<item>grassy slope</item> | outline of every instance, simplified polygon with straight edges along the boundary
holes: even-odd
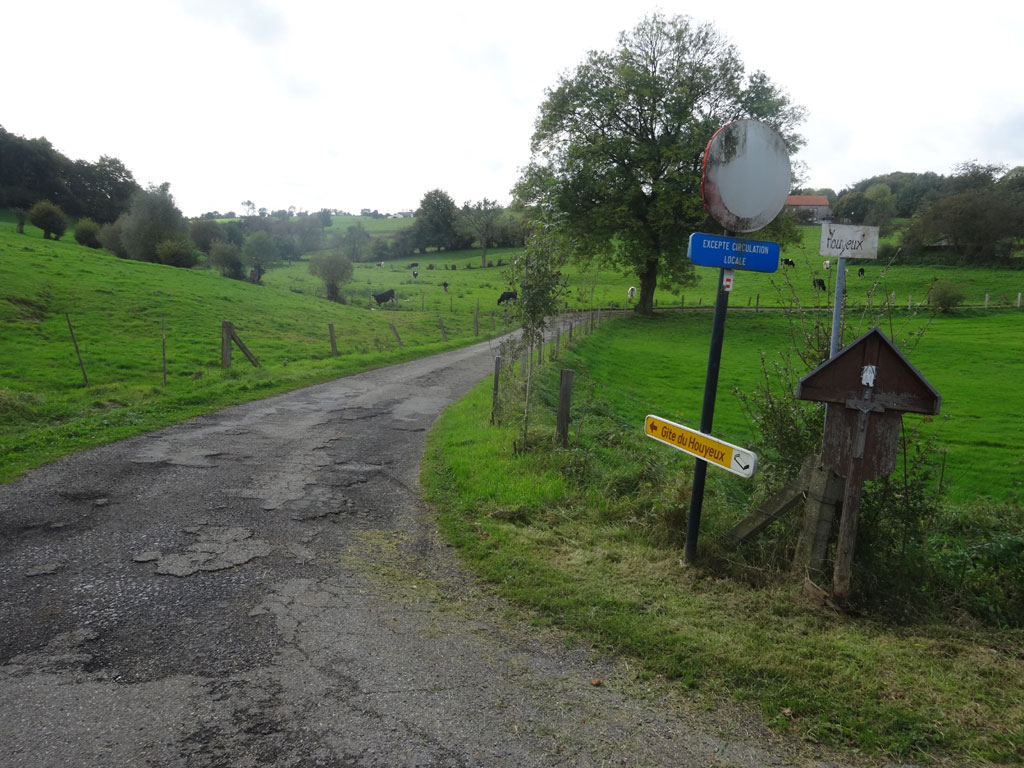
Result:
[[[116,440],[235,403],[462,345],[490,336],[490,322],[481,322],[481,336],[475,338],[471,313],[466,307],[444,318],[450,342],[442,342],[436,313],[385,311],[333,304],[301,294],[224,279],[215,273],[119,260],[102,251],[90,251],[70,241],[45,241],[34,227],[17,236],[11,223],[0,224],[0,480],[9,480],[27,469],[81,448]],[[220,321],[229,319],[262,366],[254,369],[236,348],[231,370],[220,369]],[[90,382],[85,387],[64,313],[69,314]],[[166,329],[168,377],[166,389],[162,385],[161,318]],[[334,323],[340,356],[330,355],[328,323]],[[394,324],[405,346],[399,349],[388,324]]]
[[[707,350],[707,317],[682,315],[650,321],[635,317],[607,324],[558,363],[578,370],[574,425],[591,422],[597,409],[610,416],[569,453],[540,448],[518,457],[512,450],[515,430],[489,427],[490,385],[485,381],[470,396],[446,412],[431,435],[422,479],[446,533],[477,571],[513,599],[535,609],[538,621],[555,623],[581,633],[600,645],[637,657],[645,674],[666,674],[705,693],[759,701],[767,721],[807,738],[855,747],[867,753],[914,761],[942,755],[953,764],[1021,761],[1024,757],[1024,673],[1019,661],[1022,633],[943,625],[891,626],[871,619],[837,617],[802,604],[785,585],[758,589],[701,568],[682,568],[678,549],[651,537],[660,519],[685,510],[692,459],[642,437],[643,414],[651,411],[692,424],[697,416]],[[759,346],[777,340],[778,325],[764,316],[729,316],[716,433],[730,439],[748,428],[725,387],[744,378],[741,369],[756,365]],[[744,482],[711,470],[702,533],[708,545],[719,540],[744,511]],[[961,348],[970,337],[954,318],[939,324],[934,353],[937,366],[956,356],[944,339],[957,339]],[[550,431],[550,417],[537,409],[531,419]],[[603,455],[611,452],[631,457],[631,468]],[[675,500],[648,488],[677,487]],[[595,384],[598,401],[588,401],[588,384]],[[1005,330],[1006,317],[992,322]]]

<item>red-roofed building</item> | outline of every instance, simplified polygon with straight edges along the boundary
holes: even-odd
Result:
[[[785,208],[793,212],[798,221],[818,222],[831,218],[831,208],[827,197],[820,195],[789,195],[786,201]]]

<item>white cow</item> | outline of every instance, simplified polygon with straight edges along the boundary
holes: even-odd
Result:
[[[636,292],[636,288],[634,286],[630,286],[627,292],[627,295],[629,300],[633,300],[635,296]]]

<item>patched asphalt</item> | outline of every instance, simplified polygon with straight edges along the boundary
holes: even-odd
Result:
[[[0,766],[183,766],[345,766],[838,766],[804,744],[789,742],[758,724],[756,712],[680,694],[669,683],[642,682],[630,663],[605,658],[551,630],[534,628],[465,572],[437,534],[417,484],[426,432],[444,407],[493,370],[494,346],[486,344],[355,376],[200,417],[181,425],[65,458],[0,489]]]

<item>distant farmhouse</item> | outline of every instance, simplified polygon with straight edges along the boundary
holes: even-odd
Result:
[[[785,208],[793,213],[798,221],[817,222],[831,218],[831,208],[827,197],[822,195],[789,195],[786,201]]]

